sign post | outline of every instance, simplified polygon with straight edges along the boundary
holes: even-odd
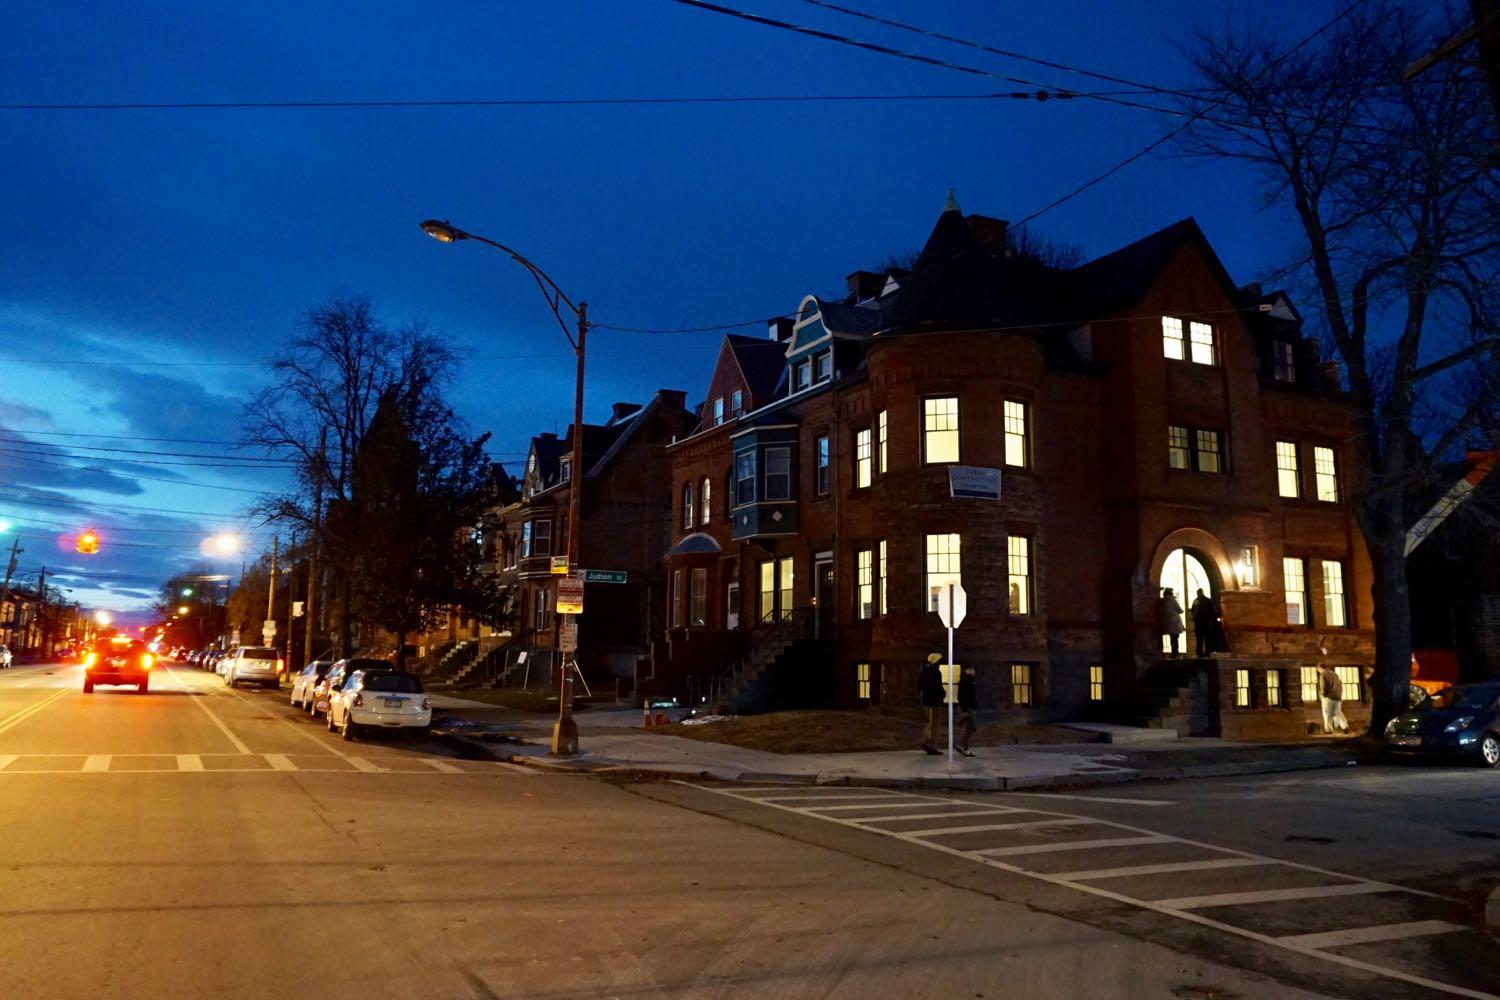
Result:
[[[947,582],[939,590],[938,613],[943,624],[947,629],[947,660],[946,695],[948,723],[948,741],[947,754],[949,768],[954,762],[954,707],[956,699],[954,652],[954,632],[966,615],[966,593],[960,582]]]

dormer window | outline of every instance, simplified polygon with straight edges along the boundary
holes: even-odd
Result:
[[[731,416],[737,418],[743,415],[744,411],[743,398],[743,390],[736,389],[731,395]]]
[[[832,363],[833,353],[831,349],[817,355],[814,361],[814,384],[832,379]]]
[[[724,400],[721,396],[714,399],[713,404],[713,424],[716,426],[723,424],[725,417]]]
[[[793,365],[792,386],[792,392],[800,392],[810,386],[811,364],[807,359]]]
[[[1216,364],[1216,350],[1214,329],[1211,325],[1195,321],[1185,321],[1178,317],[1162,316],[1163,348],[1164,357],[1174,360],[1189,360],[1196,364],[1211,366]]]
[[[1296,379],[1295,347],[1291,342],[1277,341],[1272,343],[1273,376],[1276,381],[1290,383],[1294,383]]]
[[[565,457],[561,459],[559,467],[559,483],[570,483],[571,475],[571,461],[570,457]]]

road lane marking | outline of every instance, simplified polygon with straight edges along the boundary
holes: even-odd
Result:
[[[263,754],[262,756],[271,767],[272,769],[282,771],[295,771],[299,769],[286,755],[280,754]]]
[[[972,853],[990,858],[1118,847],[1137,846],[1172,842],[1175,838],[1162,835],[1149,835],[1147,836],[1123,837],[1012,846],[979,850]]]
[[[266,710],[261,703],[240,694],[232,689],[226,688],[222,693],[254,707],[261,712],[264,718],[272,719],[290,726],[292,730],[316,745],[325,753],[330,753],[342,759],[349,764],[362,770],[380,770],[372,765],[368,767],[356,763],[356,758],[345,753],[326,739],[320,738],[284,716],[272,713]]]
[[[1020,830],[1094,824],[1099,821],[1085,818],[1069,819],[1054,819],[993,824],[984,824],[945,828],[934,828],[919,830],[904,830],[899,832],[906,837],[921,838],[937,835],[982,832],[1000,830]]]
[[[1116,798],[1096,796],[1048,793],[1006,792],[1006,796],[1015,796],[1087,802],[1095,802],[1154,807],[1172,806],[1177,803],[1171,801],[1116,797]]]
[[[532,777],[540,777],[542,773],[536,769],[525,765],[502,761],[490,761],[491,765],[498,768],[523,774]]]
[[[869,800],[867,808],[889,800],[890,795],[859,794],[857,795],[829,795],[754,797],[752,801],[767,803],[772,803],[784,801],[793,802],[815,802],[819,801],[838,802],[849,802],[856,799]]]
[[[1500,995],[1440,981],[1399,969],[1300,944],[1293,936],[1280,938],[1209,917],[1191,910],[1171,909],[1156,901],[1146,900],[1099,886],[1071,880],[1071,876],[1051,874],[1004,861],[985,852],[966,850],[929,840],[913,840],[901,833],[866,825],[860,822],[771,801],[762,803],[770,808],[896,839],[1013,874],[1110,901],[1139,908],[1322,962],[1472,1000],[1500,1000]],[[1100,824],[1159,838],[1157,842],[1192,847],[1238,858],[1341,878],[1354,877],[1312,866],[1182,838],[1154,834],[1146,829],[1102,820]],[[763,801],[728,789],[679,780],[674,783],[742,802]],[[1366,880],[1359,885],[1384,885],[1386,890],[1455,903],[1463,901],[1431,892]],[[902,797],[947,803],[957,800],[942,796],[905,793]],[[1082,818],[1072,814],[1056,813],[1052,815]]]
[[[1156,905],[1169,910],[1185,910],[1320,898],[1386,892],[1391,890],[1375,883],[1356,882],[1343,884],[1236,892],[1155,900]]]
[[[104,772],[110,770],[110,762],[113,755],[88,755],[83,764],[81,770],[84,772]]]
[[[930,803],[925,802],[905,803],[893,803],[880,802],[876,803],[861,803],[852,805],[820,806],[811,807],[812,811],[820,813],[843,811],[851,811],[877,809],[905,809],[930,808]],[[985,813],[1009,813],[1027,811],[1004,807],[985,807]],[[883,818],[917,818],[908,816],[892,816]],[[955,803],[956,808],[968,805],[967,803]]]
[[[16,712],[0,721],[0,733],[7,731],[71,692],[72,688],[63,688],[50,695],[38,702]]]
[[[197,754],[177,754],[176,758],[179,771],[203,771],[204,769],[201,756]]]
[[[1373,926],[1326,932],[1283,936],[1279,941],[1294,943],[1307,948],[1322,949],[1396,940],[1469,930],[1470,928],[1440,920],[1427,920],[1411,922]]]
[[[19,755],[0,755],[0,771],[2,771],[18,758]]]
[[[1269,859],[1259,859],[1232,857],[1179,862],[1141,865],[1102,869],[1057,873],[1056,877],[1073,881],[1080,881],[1160,874],[1266,865],[1274,863]]]
[[[370,773],[383,771],[383,769],[367,759],[362,757],[344,756],[344,759],[359,771]]]
[[[419,758],[419,762],[443,773],[464,773],[463,769],[452,765],[435,758]]]
[[[206,697],[201,696],[201,688],[198,693],[190,696],[190,700],[205,712],[222,734],[226,736],[240,754],[250,754],[248,746],[236,736],[218,716],[206,704]],[[175,681],[177,679],[176,672],[169,669]]]

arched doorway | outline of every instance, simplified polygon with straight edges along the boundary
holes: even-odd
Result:
[[[1166,555],[1157,584],[1157,595],[1161,594],[1163,588],[1171,588],[1183,612],[1185,631],[1183,638],[1183,649],[1191,655],[1195,648],[1196,632],[1189,610],[1200,589],[1217,602],[1220,598],[1220,583],[1210,561],[1195,550],[1188,548],[1176,548]],[[1160,639],[1163,652],[1171,652],[1170,638],[1164,635]]]

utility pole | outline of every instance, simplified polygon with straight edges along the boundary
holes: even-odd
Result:
[[[581,500],[585,475],[582,450],[583,436],[585,347],[587,302],[580,302],[577,307],[576,364],[575,399],[568,511],[567,541],[568,573],[582,579],[583,571],[580,566],[581,516]],[[578,728],[572,712],[573,690],[573,675],[577,668],[576,650],[565,654],[559,692],[559,715],[554,725],[551,752],[556,755],[577,755],[579,741]],[[560,638],[563,616],[558,616]]]
[[[19,536],[13,539],[13,544],[4,577],[3,587],[0,587],[0,614],[4,614],[4,609],[10,600],[11,580],[17,565],[17,558],[21,551],[19,547]],[[15,642],[14,627],[9,627],[4,630],[9,636],[9,643]],[[19,608],[14,615],[13,621],[19,626]]]
[[[46,613],[47,609],[46,574],[46,569],[44,565],[40,571],[38,588],[39,610],[38,615],[40,636],[43,656],[49,655],[46,649],[47,631]]]
[[[316,600],[318,588],[318,558],[321,535],[324,476],[324,459],[327,431],[326,426],[321,429],[318,456],[319,467],[316,471],[315,497],[313,525],[310,546],[307,592],[304,610],[306,630],[305,655],[309,662],[316,658],[315,642],[316,638]]]
[[[269,645],[274,638],[274,631],[269,635],[265,634],[266,629],[275,629],[274,601],[276,584],[277,567],[279,555],[279,536],[274,536],[273,541],[273,551],[270,565],[267,612],[263,629],[263,640]]]

